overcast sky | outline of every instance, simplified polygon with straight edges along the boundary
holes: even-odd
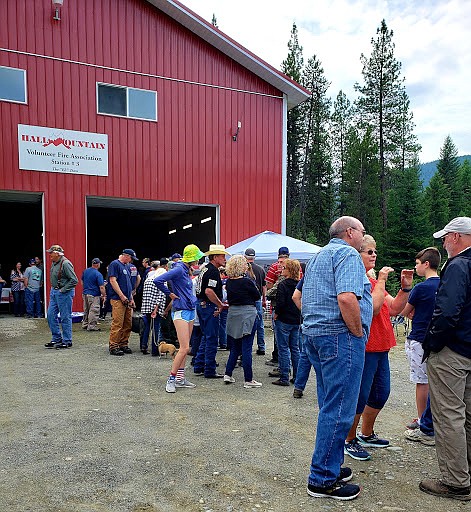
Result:
[[[449,134],[457,147],[459,155],[471,154],[471,0],[276,0],[181,0],[184,4],[208,21],[216,14],[219,29],[279,70],[288,52],[287,44],[293,22],[296,22],[305,61],[315,54],[323,65],[326,79],[332,83],[328,93],[334,100],[341,88],[351,101],[356,97],[353,86],[355,82],[362,83],[360,56],[362,52],[369,57],[371,53],[371,40],[384,17],[389,29],[393,29],[396,59],[402,63],[402,75],[405,79],[416,126],[415,132],[422,147],[420,162],[427,162],[438,159],[445,137]]]

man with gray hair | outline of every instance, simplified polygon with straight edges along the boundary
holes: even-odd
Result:
[[[428,358],[427,363],[431,405],[435,434],[437,458],[442,479],[427,479],[420,482],[419,488],[427,494],[464,501],[471,501],[470,482],[471,440],[471,249],[471,217],[456,217],[441,230],[433,234],[433,238],[440,238],[448,255],[448,259],[440,274],[440,282],[437,292],[434,312],[423,342],[424,360]]]
[[[360,492],[360,486],[344,483],[352,478],[352,471],[349,467],[341,468],[344,458],[344,442],[355,415],[365,356],[365,349],[373,313],[371,289],[359,251],[365,231],[361,222],[353,217],[339,217],[329,229],[330,242],[309,261],[305,271],[302,299],[302,331],[304,335],[304,350],[316,372],[319,409],[315,447],[311,464],[307,492],[313,497],[349,500],[356,498]]]

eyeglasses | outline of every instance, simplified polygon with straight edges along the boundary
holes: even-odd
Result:
[[[372,254],[376,255],[379,253],[375,250],[369,249],[371,250],[365,251],[361,251],[364,253],[366,253],[371,256],[372,255],[374,255]]]
[[[447,233],[441,237],[442,244],[444,242],[446,238],[450,233],[449,231],[448,233]]]
[[[349,228],[360,232],[361,232],[364,237],[366,235],[366,231],[365,229],[361,230],[357,228],[350,226],[350,227],[346,229],[350,229]]]

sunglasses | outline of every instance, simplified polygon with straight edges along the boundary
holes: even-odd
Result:
[[[361,251],[365,253],[366,253],[371,256],[371,255],[375,254],[376,255],[379,253],[375,250],[369,249],[371,250],[365,251]]]

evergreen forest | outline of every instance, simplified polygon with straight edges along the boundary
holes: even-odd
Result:
[[[432,245],[441,246],[440,241],[434,241],[432,233],[443,228],[454,216],[471,216],[471,164],[469,159],[460,162],[457,149],[451,137],[445,134],[442,148],[437,148],[438,168],[425,187],[422,178],[419,157],[421,147],[414,132],[415,125],[400,62],[395,58],[394,34],[383,19],[372,40],[369,52],[360,56],[361,80],[354,85],[356,98],[348,98],[341,89],[334,99],[328,93],[330,83],[324,72],[320,59],[314,54],[305,60],[296,25],[293,25],[288,45],[288,54],[281,67],[282,71],[310,91],[309,99],[288,112],[287,163],[287,235],[321,245],[328,243],[328,229],[333,220],[342,215],[350,215],[360,219],[368,232],[376,239],[378,247],[377,270],[384,265],[394,266],[398,277],[402,268],[414,268],[414,256],[419,250]],[[388,288],[394,290],[393,281]]]

